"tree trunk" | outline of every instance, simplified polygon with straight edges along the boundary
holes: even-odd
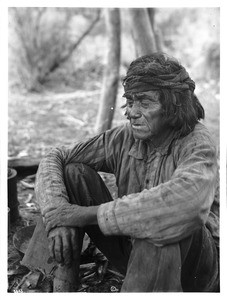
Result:
[[[152,7],[148,8],[147,8],[149,19],[153,30],[154,32],[155,26],[155,8],[150,8]]]
[[[156,46],[156,47],[158,51],[162,51],[162,42],[161,33],[159,29],[156,25],[155,20],[156,9],[154,8],[147,8],[149,18],[152,28],[154,35]]]
[[[108,8],[105,12],[105,16],[107,32],[108,41],[107,50],[107,59],[102,88],[101,97],[98,115],[96,125],[96,133],[102,132],[110,128],[111,126],[114,113],[117,94],[119,79],[120,57],[121,48],[120,39],[120,13],[118,8]]]
[[[129,14],[131,21],[133,33],[133,38],[134,36],[135,43],[139,56],[149,54],[157,51],[157,48],[154,35],[150,21],[147,9],[145,8],[130,8],[129,10]]]

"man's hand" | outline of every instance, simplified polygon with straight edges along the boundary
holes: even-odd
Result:
[[[71,265],[72,261],[76,259],[76,255],[80,249],[78,249],[80,242],[78,235],[78,233],[75,228],[65,227],[60,227],[51,230],[48,235],[49,243],[49,250],[52,257],[59,263],[66,265]]]
[[[56,227],[60,227],[64,226],[69,227],[83,227],[87,225],[96,224],[97,224],[97,212],[98,206],[86,207],[84,207],[73,204],[66,203],[56,208],[51,208],[44,210],[43,214],[45,226],[46,226],[46,231],[48,232],[52,229]]]

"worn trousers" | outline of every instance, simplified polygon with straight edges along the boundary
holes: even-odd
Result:
[[[170,244],[160,247],[156,246],[148,240],[144,239],[135,239],[125,236],[105,236],[100,230],[98,225],[84,226],[84,230],[96,246],[107,258],[112,265],[120,272],[125,275],[122,287],[120,292],[219,292],[219,268],[218,251],[210,232],[204,225],[188,237],[176,243]],[[71,204],[75,204],[83,206],[94,206],[113,200],[109,191],[102,179],[96,171],[85,165],[81,164],[70,164],[65,167],[64,174],[65,183]]]

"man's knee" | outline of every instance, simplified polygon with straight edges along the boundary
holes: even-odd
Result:
[[[80,174],[84,174],[84,168],[85,170],[84,164],[80,163],[69,163],[71,164],[66,164],[64,168],[64,173],[65,175]]]
[[[218,283],[219,279],[219,269],[218,254],[216,246],[212,236],[208,229],[204,226],[198,230],[190,237],[191,241],[187,250],[187,254],[185,255],[185,259],[182,266],[182,275],[181,277],[182,281],[182,285],[185,291],[213,291],[216,287]],[[182,252],[184,242],[183,240],[181,243],[181,250]]]
[[[112,201],[112,197],[107,187],[104,182],[100,176],[95,170],[88,166],[84,164],[80,163],[72,163],[65,166],[64,173],[64,178],[65,184],[68,194],[71,203],[73,203],[84,206],[98,205],[102,203]]]
[[[86,165],[82,163],[71,163],[66,165],[65,164],[64,171],[64,177],[67,178],[72,178],[76,179],[79,175],[80,178],[81,176],[86,178],[87,179],[91,179],[92,181],[93,176],[97,176],[98,175],[97,172],[87,165]]]

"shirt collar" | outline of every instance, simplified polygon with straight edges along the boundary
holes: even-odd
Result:
[[[174,139],[176,139],[177,135],[178,135],[176,131],[174,131],[174,130],[170,132],[167,139],[159,146],[155,148],[155,146],[148,154],[147,151],[148,147],[147,144],[148,142],[147,141],[139,140],[135,140],[131,147],[129,151],[129,155],[137,159],[143,159],[150,156],[151,154],[155,153],[159,153],[160,155],[164,155],[168,153],[169,148]]]

